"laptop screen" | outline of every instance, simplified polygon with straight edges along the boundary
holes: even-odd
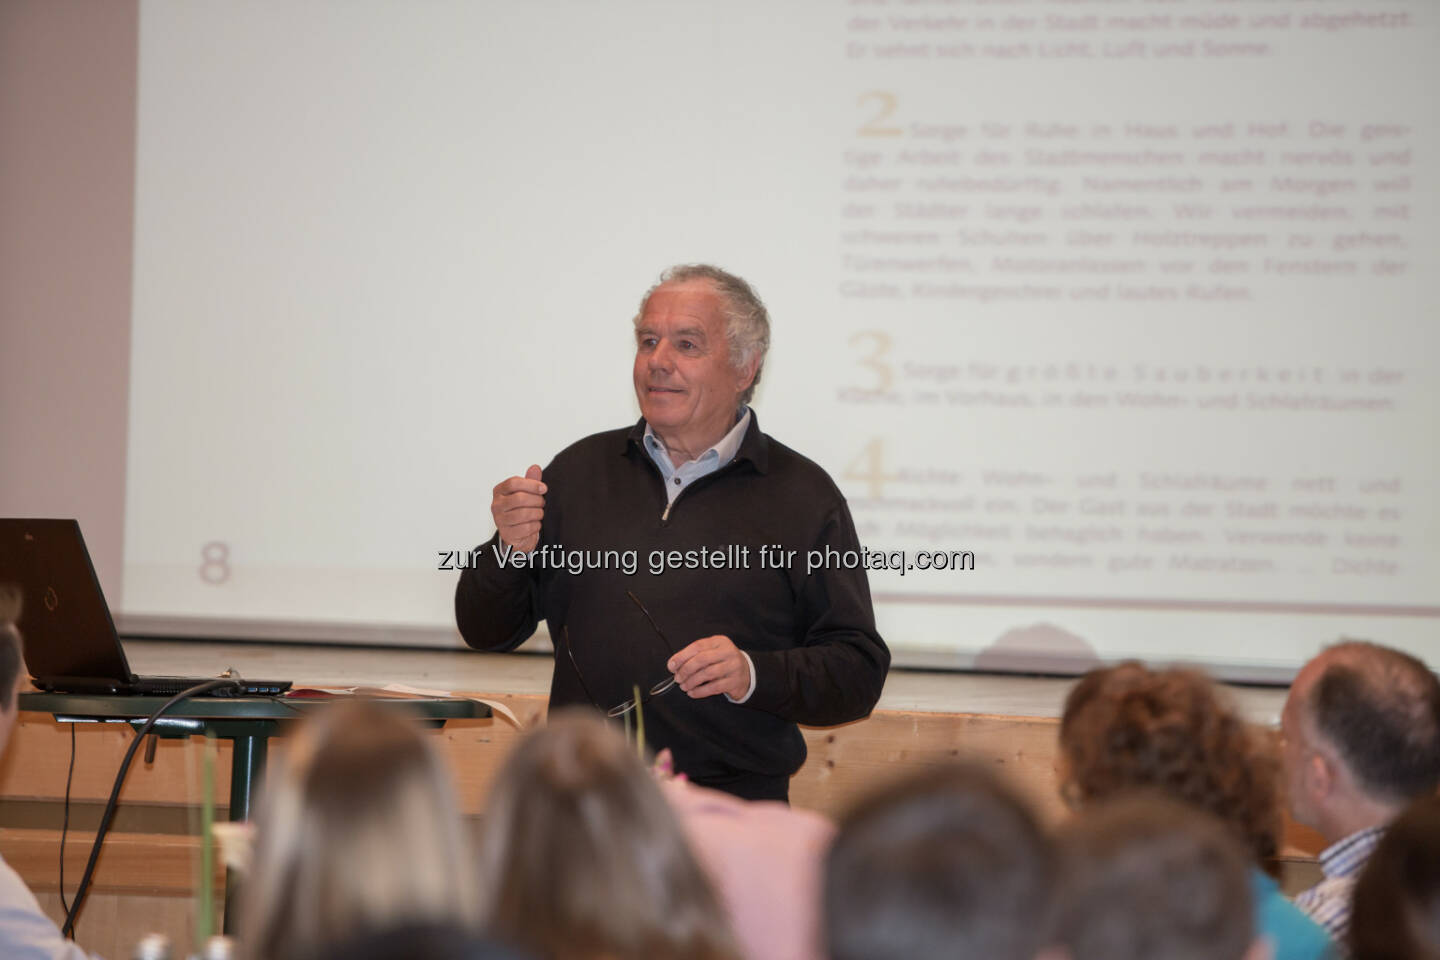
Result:
[[[95,678],[128,683],[131,675],[108,608],[77,522],[72,519],[24,519],[0,518],[0,583],[13,583],[21,590],[23,604],[18,624],[24,643],[24,651],[29,671],[39,681],[61,677]]]

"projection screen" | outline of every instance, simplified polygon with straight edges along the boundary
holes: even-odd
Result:
[[[1038,669],[1124,656],[1203,661],[1235,677],[1280,675],[1340,635],[1369,637],[1435,656],[1440,574],[1440,423],[1436,185],[1440,20],[1430,3],[1351,0],[888,0],[673,3],[145,3],[141,10],[133,325],[123,592],[124,627],[147,632],[454,645],[452,566],[491,534],[490,488],[587,434],[634,423],[631,321],[645,290],[670,263],[714,262],[750,280],[771,309],[774,342],[753,407],[763,430],[820,463],[844,490],[860,532],[882,632],[903,664]]]

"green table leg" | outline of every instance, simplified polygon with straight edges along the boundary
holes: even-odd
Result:
[[[254,792],[265,767],[268,743],[267,736],[234,736],[233,745],[230,797],[230,820],[243,822],[251,817]],[[223,933],[233,936],[236,932],[236,918],[232,909],[234,904],[239,878],[235,872],[227,869],[224,908]]]

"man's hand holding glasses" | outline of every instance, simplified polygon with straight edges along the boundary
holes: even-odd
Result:
[[[695,641],[674,655],[666,664],[681,689],[691,697],[698,699],[724,693],[734,700],[744,699],[751,688],[751,662],[726,635],[713,635]]]
[[[672,655],[665,665],[667,675],[642,688],[639,698],[632,697],[605,710],[596,700],[575,657],[567,626],[563,638],[566,652],[588,699],[611,719],[623,717],[653,698],[664,694],[677,685],[692,698],[697,699],[724,693],[739,701],[751,690],[751,668],[749,658],[740,651],[728,637],[717,635],[701,638],[675,653],[673,644],[655,622],[649,611],[633,592],[627,591],[627,596],[640,610],[652,629]]]

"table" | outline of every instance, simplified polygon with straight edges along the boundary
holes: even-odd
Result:
[[[279,732],[282,723],[293,722],[347,697],[198,697],[176,703],[152,729],[152,734],[167,738],[186,738],[200,734],[233,741],[229,811],[232,822],[249,819],[257,783],[265,767],[269,738]],[[169,697],[27,692],[19,694],[19,711],[49,713],[59,722],[82,721],[124,721],[138,729]],[[437,727],[452,719],[483,719],[492,715],[489,706],[472,700],[429,698],[377,698],[371,701],[385,708],[410,711],[424,724]],[[236,878],[227,870],[223,927],[226,934],[234,933],[232,903]]]

